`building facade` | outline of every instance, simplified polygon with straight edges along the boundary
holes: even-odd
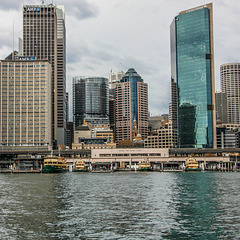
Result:
[[[94,125],[102,125],[106,124],[109,125],[109,86],[107,78],[95,77],[73,77],[73,115],[74,129],[77,127],[83,125],[84,121],[90,123]]]
[[[240,63],[227,63],[229,64],[224,64],[220,66],[220,73],[221,87],[221,91],[227,95],[227,107],[228,123],[231,124],[240,124],[240,72]]]
[[[217,124],[217,148],[221,149],[232,148],[239,148],[240,146],[239,138],[240,134],[240,124]]]
[[[24,148],[34,147],[41,148],[47,148],[52,145],[51,136],[51,122],[52,106],[51,101],[52,87],[51,83],[52,71],[49,61],[8,61],[2,60],[0,63],[0,107],[1,111],[0,116],[0,146],[7,149],[13,147],[17,150],[17,147]]]
[[[109,127],[105,126],[105,129],[101,127],[97,127],[85,125],[81,125],[83,126],[78,126],[74,132],[74,143],[72,144],[72,148],[75,149],[84,149],[111,148],[116,148],[116,144],[113,141],[113,134],[112,130],[109,129]]]
[[[214,68],[213,37],[212,8],[212,4],[208,4],[202,6],[184,11],[175,17],[171,25],[171,65],[172,81],[176,83],[177,103],[177,114],[178,136],[178,141],[179,147],[186,148],[216,148],[216,130],[215,107],[215,91]]]
[[[70,93],[66,92],[66,124],[69,120],[69,94]]]
[[[24,56],[33,56],[37,59],[48,59],[52,66],[52,136],[52,140],[57,140],[58,144],[65,144],[66,128],[66,77],[66,55],[65,48],[66,50],[65,15],[64,6],[57,6],[50,4],[48,5],[23,5],[23,52]]]
[[[217,121],[220,120],[222,124],[223,122],[224,124],[228,123],[228,119],[227,102],[227,94],[224,92],[216,91],[215,95],[216,101],[216,119]]]
[[[174,126],[170,120],[169,122],[165,123],[161,128],[154,132],[149,136],[145,139],[144,143],[144,147],[147,148],[171,148],[176,147],[177,143],[177,129],[172,127]]]
[[[109,78],[109,87],[110,89],[114,89],[116,88],[116,84],[120,82],[120,81],[124,75],[124,72],[123,71],[117,72],[113,72],[111,71]]]
[[[133,140],[132,134],[133,130],[133,124],[134,120],[136,120],[138,132],[144,140],[147,136],[148,130],[148,86],[143,80],[139,74],[132,68],[130,68],[120,81],[120,83],[116,84],[116,143],[125,140]]]
[[[66,147],[67,145],[70,149],[72,148],[72,144],[74,140],[73,138],[74,134],[73,127],[73,122],[67,122],[67,134]]]

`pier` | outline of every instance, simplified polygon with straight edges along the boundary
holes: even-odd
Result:
[[[66,159],[69,166],[73,166],[78,159],[82,159],[88,166],[91,171],[131,171],[137,170],[139,161],[150,161],[152,171],[161,172],[179,172],[184,170],[185,162],[190,156],[196,160],[204,171],[239,171],[240,167],[240,149],[223,150],[203,149],[180,149],[136,148],[117,148],[115,149],[103,149],[81,150],[71,150],[61,151],[61,156]],[[38,151],[34,150],[24,151],[14,150],[16,151],[0,151],[0,173],[41,173],[43,161],[45,157],[52,153],[49,151]],[[54,151],[54,155],[58,155],[59,151]]]

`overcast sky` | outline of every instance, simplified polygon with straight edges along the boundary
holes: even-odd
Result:
[[[174,17],[180,12],[184,10],[208,3],[208,1],[198,0],[85,0],[54,0],[53,3],[57,5],[65,5],[65,10],[67,37],[67,91],[71,92],[72,86],[72,77],[79,75],[82,76],[90,76],[109,77],[110,70],[117,71],[123,70],[125,72],[132,66],[142,77],[149,87],[149,109],[152,115],[156,115],[168,113],[168,108],[170,97],[170,25]],[[216,90],[220,89],[219,76],[219,69],[221,64],[232,62],[240,62],[240,23],[239,18],[240,8],[240,4],[239,0],[213,0],[215,63],[215,68]],[[17,51],[17,38],[22,36],[22,6],[25,4],[41,4],[42,0],[1,0],[0,5],[0,59],[4,59],[13,49],[13,24],[14,26],[14,47]],[[45,1],[45,4],[52,3],[52,1]]]

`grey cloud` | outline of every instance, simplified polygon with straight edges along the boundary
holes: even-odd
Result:
[[[66,10],[67,14],[74,15],[77,19],[81,20],[89,18],[97,17],[99,13],[99,11],[97,7],[86,0],[74,0],[68,1],[67,5],[65,0],[60,0],[56,1],[56,0],[52,2],[56,5],[64,5]],[[40,0],[26,0],[22,1],[10,0],[1,0],[0,6],[2,10],[10,10],[14,9],[16,10],[21,9],[23,5],[28,5],[32,4],[37,5],[41,5],[42,1]],[[45,5],[51,3],[51,1],[45,1]]]
[[[89,18],[93,18],[97,17],[99,13],[99,9],[94,5],[90,3],[86,0],[72,0],[68,3],[70,4],[66,4],[66,1],[62,0],[60,0],[55,3],[58,5],[64,5],[66,10],[66,13],[72,15],[76,18],[80,20],[86,19]]]
[[[11,0],[1,0],[1,3],[0,4],[1,10],[8,10],[15,9],[15,10],[20,8],[22,4],[22,2],[21,1]]]

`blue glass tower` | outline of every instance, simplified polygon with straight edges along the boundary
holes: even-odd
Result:
[[[211,148],[215,147],[216,136],[215,117],[215,101],[214,72],[213,39],[212,16],[212,4],[208,4],[196,8],[181,12],[178,16],[175,17],[171,25],[171,65],[172,83],[176,83],[177,118],[178,134],[178,145],[182,148]]]

